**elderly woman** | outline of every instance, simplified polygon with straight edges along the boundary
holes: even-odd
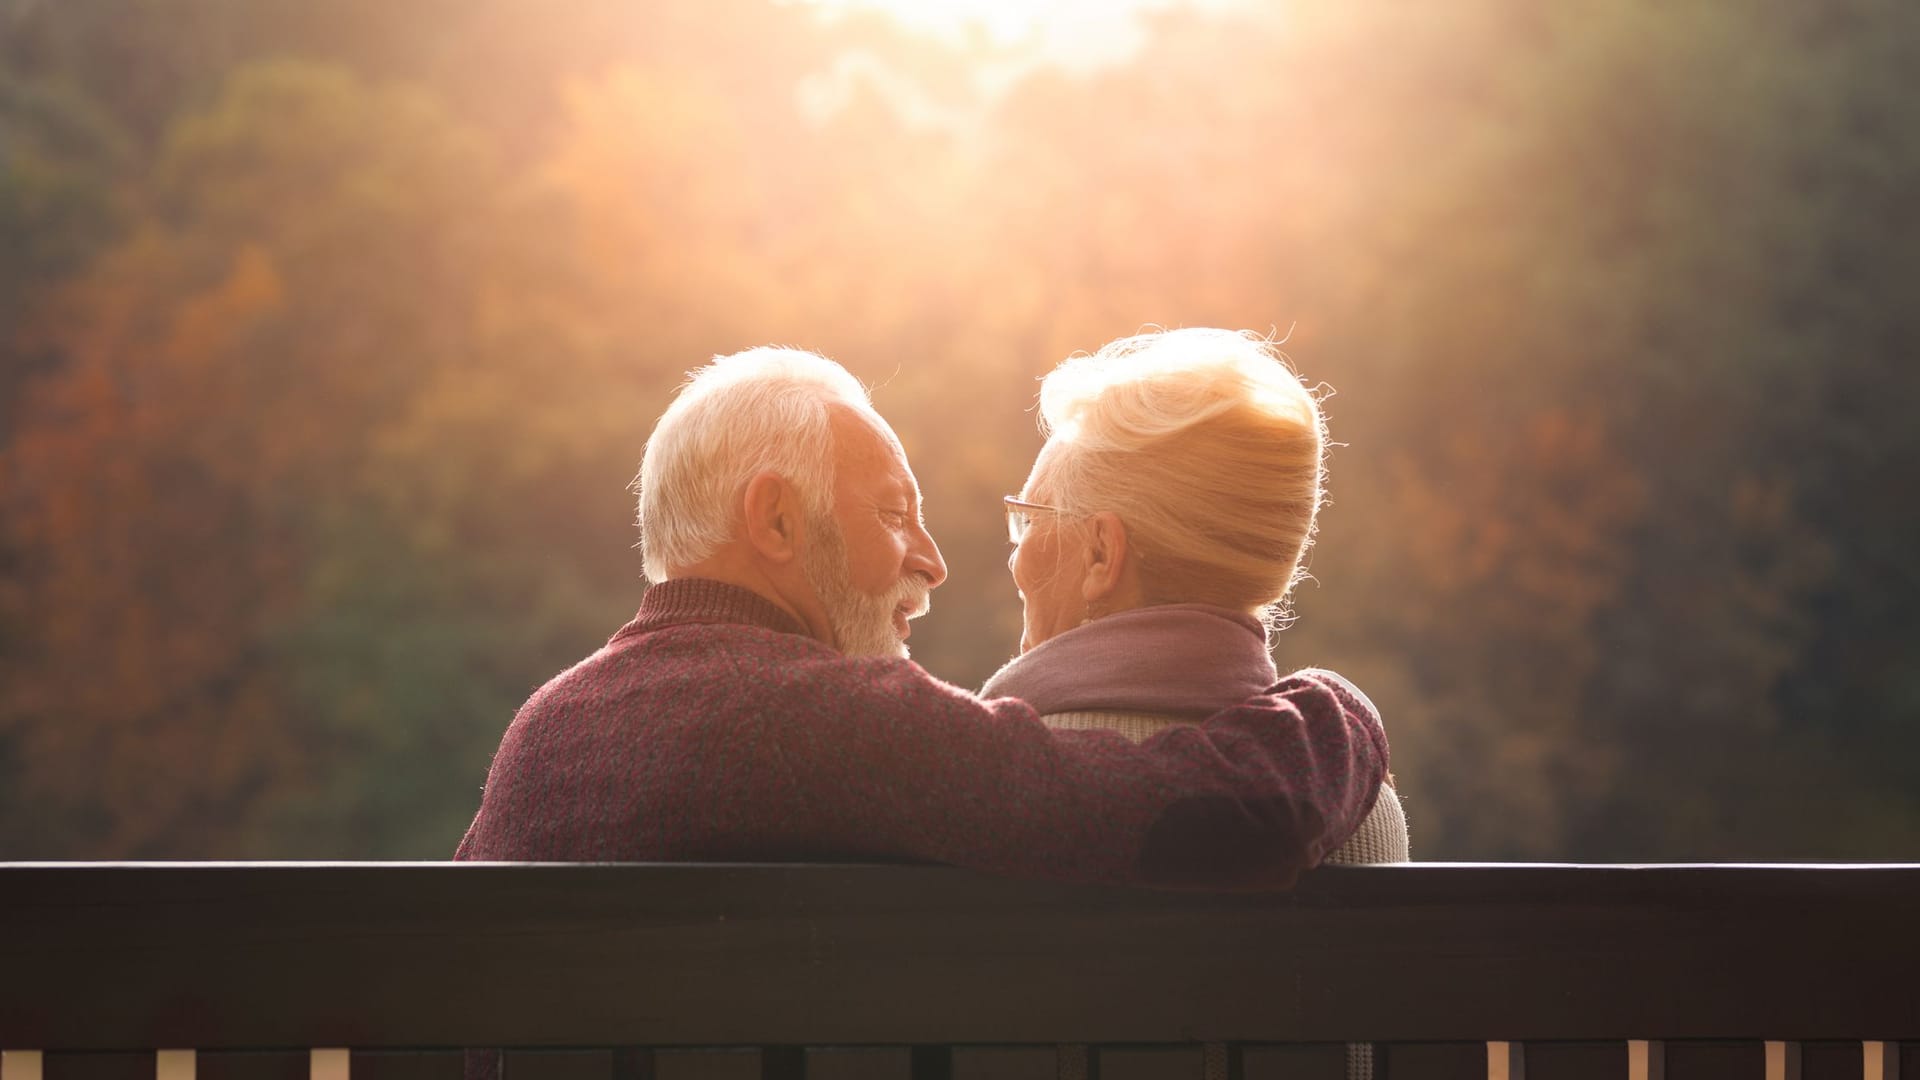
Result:
[[[1169,726],[1196,721],[1277,681],[1267,636],[1301,570],[1323,493],[1324,424],[1316,401],[1263,338],[1216,329],[1181,329],[1126,338],[1060,364],[1043,382],[1039,401],[1046,440],[1020,496],[1006,499],[1013,553],[1008,564],[1024,604],[1021,652],[986,683],[984,695],[1025,697],[1053,727],[1113,729],[1137,741]],[[1409,853],[1402,805],[1390,786],[1385,788],[1356,834],[1325,858],[1332,863],[1405,862]],[[1359,1046],[1349,1049],[1349,1076],[1370,1076],[1370,1055]]]

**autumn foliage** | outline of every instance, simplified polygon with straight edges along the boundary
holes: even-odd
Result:
[[[1064,356],[1153,324],[1272,330],[1302,372],[1330,392],[1332,500],[1278,659],[1345,670],[1383,707],[1419,858],[1914,858],[1920,837],[1920,581],[1909,564],[1919,545],[1919,218],[1908,204],[1920,178],[1920,18],[1892,0],[1740,11],[1633,3],[1590,12],[1504,0],[1438,5],[1222,5],[1145,14],[1140,48],[1073,64],[994,40],[924,37],[872,13],[830,18],[802,3],[290,4],[252,0],[73,5],[0,0],[0,858],[444,857],[473,811],[490,751],[524,695],[617,629],[642,591],[628,486],[650,426],[684,371],[711,355],[771,341],[824,350],[870,382],[913,457],[952,576],[914,636],[915,656],[938,676],[975,686],[1018,645],[997,497],[1018,487],[1036,448],[1033,380]]]

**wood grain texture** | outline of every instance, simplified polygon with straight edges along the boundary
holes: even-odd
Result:
[[[375,1048],[1120,1043],[1708,1039],[1810,1039],[1920,1039],[1920,937],[1909,930],[1920,901],[1920,868],[1419,866],[1322,868],[1286,894],[1181,894],[1018,882],[936,867],[798,865],[18,864],[0,868],[0,1047],[74,1051],[188,1046],[202,1050],[320,1046]]]

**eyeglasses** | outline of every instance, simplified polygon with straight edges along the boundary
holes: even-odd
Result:
[[[1061,513],[1067,512],[1062,508],[1025,501],[1010,495],[1003,498],[1005,506],[1009,540],[1016,545],[1022,542],[1032,525],[1034,512],[1042,511]]]

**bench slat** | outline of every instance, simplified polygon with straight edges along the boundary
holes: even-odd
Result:
[[[1197,1044],[1167,1047],[1108,1046],[1097,1049],[1098,1080],[1202,1080],[1202,1047]]]
[[[1487,1080],[1487,1048],[1485,1042],[1397,1042],[1376,1046],[1376,1080]]]
[[[1625,1080],[1628,1072],[1628,1055],[1626,1041],[1602,1041],[1530,1042],[1525,1044],[1525,1080]]]
[[[157,1053],[153,1051],[138,1052],[46,1052],[42,1059],[42,1080],[155,1080],[157,1071]]]
[[[280,1051],[205,1051],[197,1054],[196,1080],[311,1080],[311,1053],[306,1050],[284,1050]]]
[[[609,1050],[507,1050],[502,1055],[503,1080],[613,1080],[613,1052]],[[369,1080],[357,1073],[350,1080]]]
[[[952,1080],[1056,1080],[1058,1073],[1058,1051],[1051,1046],[1012,1047],[1005,1046],[965,1046],[954,1048],[952,1056]]]
[[[653,1053],[656,1080],[760,1080],[762,1073],[762,1056],[756,1048],[733,1049],[661,1049]]]
[[[1665,1045],[1666,1063],[1664,1080],[1754,1080],[1765,1077],[1766,1065],[1763,1041],[1668,1041]]]
[[[1255,1045],[1237,1046],[1230,1049],[1230,1060],[1237,1057],[1240,1080],[1344,1080],[1346,1074],[1347,1045],[1340,1043],[1302,1043],[1285,1045]]]

